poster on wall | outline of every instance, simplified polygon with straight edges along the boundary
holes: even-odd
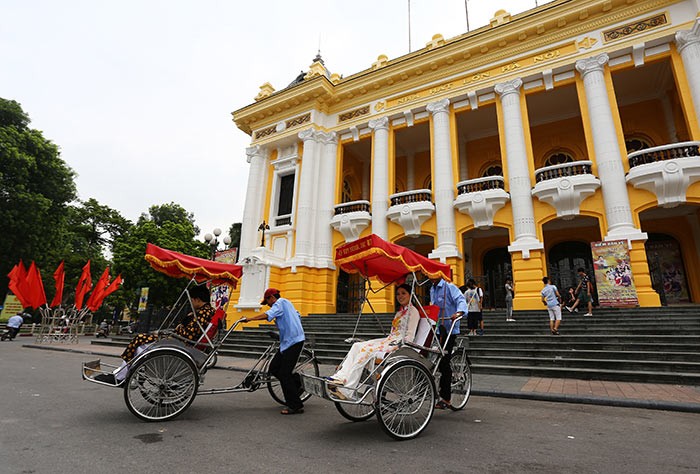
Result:
[[[638,305],[638,297],[632,276],[628,244],[626,240],[592,242],[591,246],[599,303],[600,307],[629,307]]]
[[[685,270],[679,245],[676,241],[668,240],[664,241],[659,241],[647,242],[646,246],[648,259],[656,268],[662,282],[665,299],[667,304],[671,304],[686,303],[690,302],[686,280]]]

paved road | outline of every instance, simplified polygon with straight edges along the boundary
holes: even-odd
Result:
[[[328,402],[312,398],[304,415],[283,417],[267,392],[200,396],[180,418],[166,423],[143,423],[130,414],[124,403],[122,391],[80,381],[80,362],[89,359],[90,355],[33,350],[10,344],[0,344],[2,379],[0,386],[0,473],[109,473],[144,472],[144,464],[152,466],[154,472],[192,473],[255,472],[348,472],[603,473],[697,473],[700,465],[700,415],[684,413],[479,397],[473,397],[463,412],[438,412],[425,432],[415,440],[399,443],[388,438],[374,419],[363,423],[347,423]],[[206,386],[230,386],[237,383],[242,374],[217,369],[209,373]]]

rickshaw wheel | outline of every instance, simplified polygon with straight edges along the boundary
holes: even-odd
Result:
[[[348,404],[335,402],[335,407],[342,416],[351,421],[356,422],[366,421],[375,414],[375,409],[373,405],[359,404]]]
[[[472,381],[472,375],[466,351],[464,347],[457,347],[454,352],[451,359],[452,376],[451,393],[451,405],[454,410],[462,410],[466,405],[470,396]]]
[[[376,398],[376,415],[384,431],[392,437],[399,440],[411,439],[420,434],[430,421],[434,412],[435,392],[434,378],[422,364],[412,360],[403,360],[388,368],[379,381]]]
[[[177,351],[155,351],[138,361],[130,371],[125,384],[124,398],[128,408],[136,416],[145,421],[165,421],[176,417],[189,407],[196,396],[199,376],[196,367],[190,358]]]
[[[304,373],[312,375],[319,376],[319,368],[317,360],[313,356],[311,352],[307,350],[302,350],[294,370],[294,374],[300,373]],[[278,379],[269,374],[269,363],[265,370],[268,374],[267,388],[272,398],[281,405],[285,405],[285,398],[280,384]],[[303,392],[300,397],[302,402],[306,401],[311,397],[311,393]]]

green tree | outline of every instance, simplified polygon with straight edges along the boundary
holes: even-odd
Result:
[[[231,239],[231,243],[228,248],[239,248],[240,246],[241,231],[242,223],[235,223],[231,225],[229,231],[229,235]]]
[[[147,242],[161,247],[198,257],[207,258],[210,250],[207,244],[196,240],[198,231],[195,225],[193,216],[176,203],[151,206],[148,214],[142,214],[137,223],[123,234],[115,239],[113,249],[114,270],[123,274],[125,279],[124,288],[125,294],[130,295],[129,305],[137,300],[139,288],[149,287],[149,303],[158,306],[166,306],[174,303],[185,284],[185,280],[178,282],[167,276],[152,269],[144,257]]]
[[[4,294],[7,288],[7,273],[20,258],[27,262],[34,260],[43,270],[58,263],[68,250],[70,238],[66,226],[69,212],[68,205],[77,197],[73,170],[62,160],[57,146],[45,138],[40,131],[29,128],[30,119],[17,102],[0,98],[0,221],[3,225],[3,234],[0,240],[0,294]]]

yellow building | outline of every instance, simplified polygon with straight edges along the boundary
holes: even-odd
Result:
[[[498,10],[489,25],[448,40],[436,34],[424,48],[393,60],[381,55],[366,70],[344,77],[328,71],[318,56],[307,73],[279,92],[266,82],[252,104],[233,112],[235,124],[252,138],[247,153],[250,170],[243,221],[239,263],[244,265],[244,279],[233,299],[237,312],[259,311],[262,292],[269,286],[278,288],[303,314],[353,311],[358,291],[357,280],[335,269],[332,258],[338,245],[371,233],[451,265],[458,286],[468,277],[479,279],[487,294],[486,307],[503,306],[505,278],[512,275],[515,285],[514,309],[541,309],[542,276],[549,275],[561,289],[576,283],[576,267],[592,272],[591,241],[627,240],[630,250],[630,263],[640,307],[700,301],[700,212],[700,125],[700,0],[558,0],[514,16]],[[394,302],[388,291],[374,297],[375,310],[390,311]]]

